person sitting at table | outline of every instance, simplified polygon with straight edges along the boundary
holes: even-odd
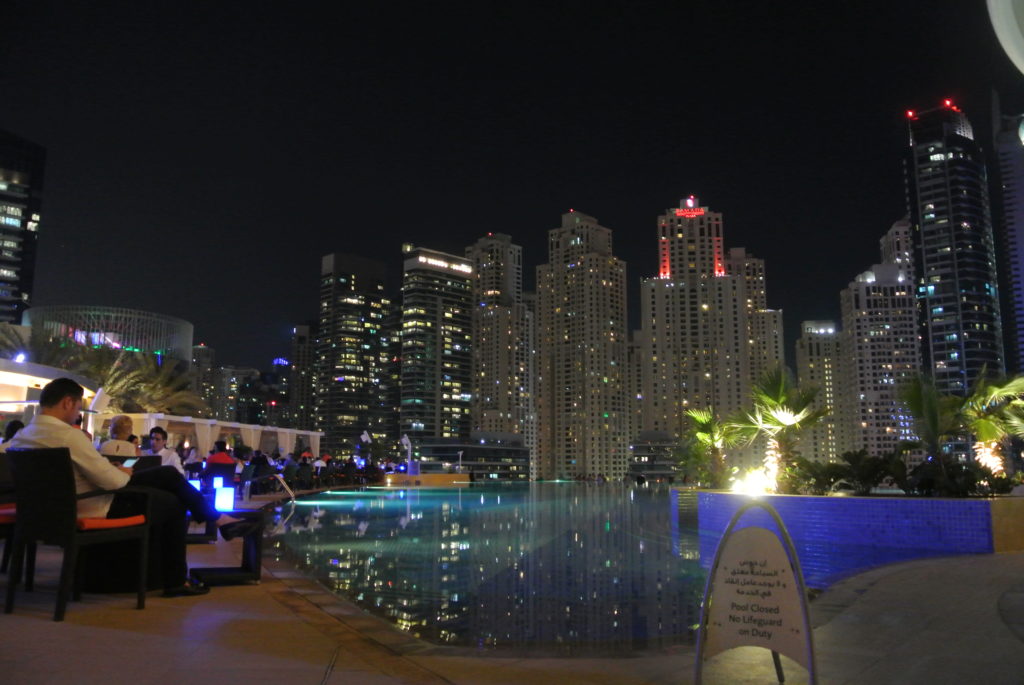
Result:
[[[205,485],[209,486],[213,479],[218,476],[223,477],[223,486],[233,486],[236,471],[239,461],[227,453],[227,446],[225,441],[219,440],[214,443],[214,449],[207,459],[205,468],[200,475]]]
[[[104,456],[129,458],[137,456],[136,447],[129,440],[133,429],[132,419],[125,415],[116,415],[110,421],[109,430],[110,438],[102,443],[99,448],[99,452]]]
[[[116,518],[145,514],[145,506],[137,497],[116,492],[126,486],[146,489],[151,513],[151,547],[158,550],[163,563],[164,597],[178,597],[206,594],[210,588],[188,582],[185,513],[187,509],[197,521],[214,521],[227,541],[259,530],[259,522],[242,520],[220,513],[174,469],[162,466],[135,473],[129,468],[116,465],[101,455],[82,431],[74,427],[73,422],[81,411],[84,389],[76,382],[67,378],[58,378],[45,385],[39,398],[39,413],[8,443],[8,449],[68,448],[72,460],[76,492],[80,494],[100,489],[113,491],[109,494],[78,500],[78,516],[85,518]]]
[[[168,435],[165,429],[159,426],[152,428],[149,435],[150,439],[150,455],[161,456],[161,466],[173,466],[182,476],[186,475],[180,458],[177,452],[167,446]]]

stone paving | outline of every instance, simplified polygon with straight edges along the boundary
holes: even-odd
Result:
[[[631,685],[692,682],[693,649],[681,648],[630,658],[602,659],[507,658],[445,655],[444,650],[424,645],[341,599],[286,566],[267,559],[262,584],[215,588],[204,597],[165,599],[151,592],[144,611],[135,611],[132,594],[86,595],[71,604],[63,624],[51,621],[58,563],[55,551],[41,547],[36,592],[18,592],[14,614],[0,616],[0,682],[10,684],[211,683],[428,684],[571,683]],[[925,560],[879,568],[849,579],[821,594],[811,605],[820,682],[832,684],[945,683],[1024,684],[1024,553]],[[770,656],[762,650],[747,647],[722,654],[709,661],[703,682],[711,684],[776,683]],[[240,541],[189,546],[190,562],[196,566],[232,565],[240,555]],[[787,683],[807,683],[806,672],[784,658]]]

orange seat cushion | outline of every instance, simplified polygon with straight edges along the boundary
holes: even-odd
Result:
[[[6,505],[0,505],[0,524],[13,524],[16,520],[16,509],[15,505],[8,504]]]
[[[77,525],[78,529],[83,531],[131,527],[141,525],[145,523],[146,519],[144,515],[136,515],[134,516],[110,519],[104,518],[81,518],[77,519]]]

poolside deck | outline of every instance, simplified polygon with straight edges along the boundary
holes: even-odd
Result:
[[[631,685],[692,682],[693,649],[684,648],[627,659],[537,659],[441,656],[428,649],[410,649],[408,637],[286,568],[268,562],[262,584],[215,588],[205,597],[165,599],[153,592],[144,611],[135,611],[131,595],[85,595],[82,602],[71,603],[64,623],[51,621],[57,565],[52,551],[41,548],[36,593],[19,592],[14,615],[0,616],[0,680],[6,683],[214,683],[218,685],[268,683],[426,684],[559,683]],[[812,604],[820,683],[1023,683],[1024,675],[1024,553],[919,560],[874,570],[835,585]],[[705,683],[774,683],[770,656],[761,650],[744,648],[714,658],[705,673]],[[195,566],[228,565],[239,557],[240,540],[189,547],[190,562]],[[801,668],[787,664],[787,683],[807,682]]]

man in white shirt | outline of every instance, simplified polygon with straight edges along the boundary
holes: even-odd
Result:
[[[65,447],[69,449],[74,471],[76,492],[80,494],[98,489],[116,491],[111,494],[78,500],[78,513],[80,517],[117,518],[146,513],[138,498],[115,492],[128,485],[147,489],[151,513],[151,549],[159,547],[164,583],[164,597],[204,595],[209,588],[188,583],[185,547],[185,510],[189,509],[196,520],[214,520],[220,525],[222,534],[227,540],[250,532],[251,524],[219,513],[179,474],[172,469],[160,467],[133,474],[131,469],[115,465],[97,452],[88,437],[72,424],[82,409],[83,388],[71,379],[59,378],[44,386],[39,401],[39,413],[8,442],[8,449],[55,448]]]
[[[182,476],[186,475],[180,459],[176,451],[167,447],[168,434],[162,427],[156,426],[150,432],[150,455],[161,456],[161,466],[173,466]]]

